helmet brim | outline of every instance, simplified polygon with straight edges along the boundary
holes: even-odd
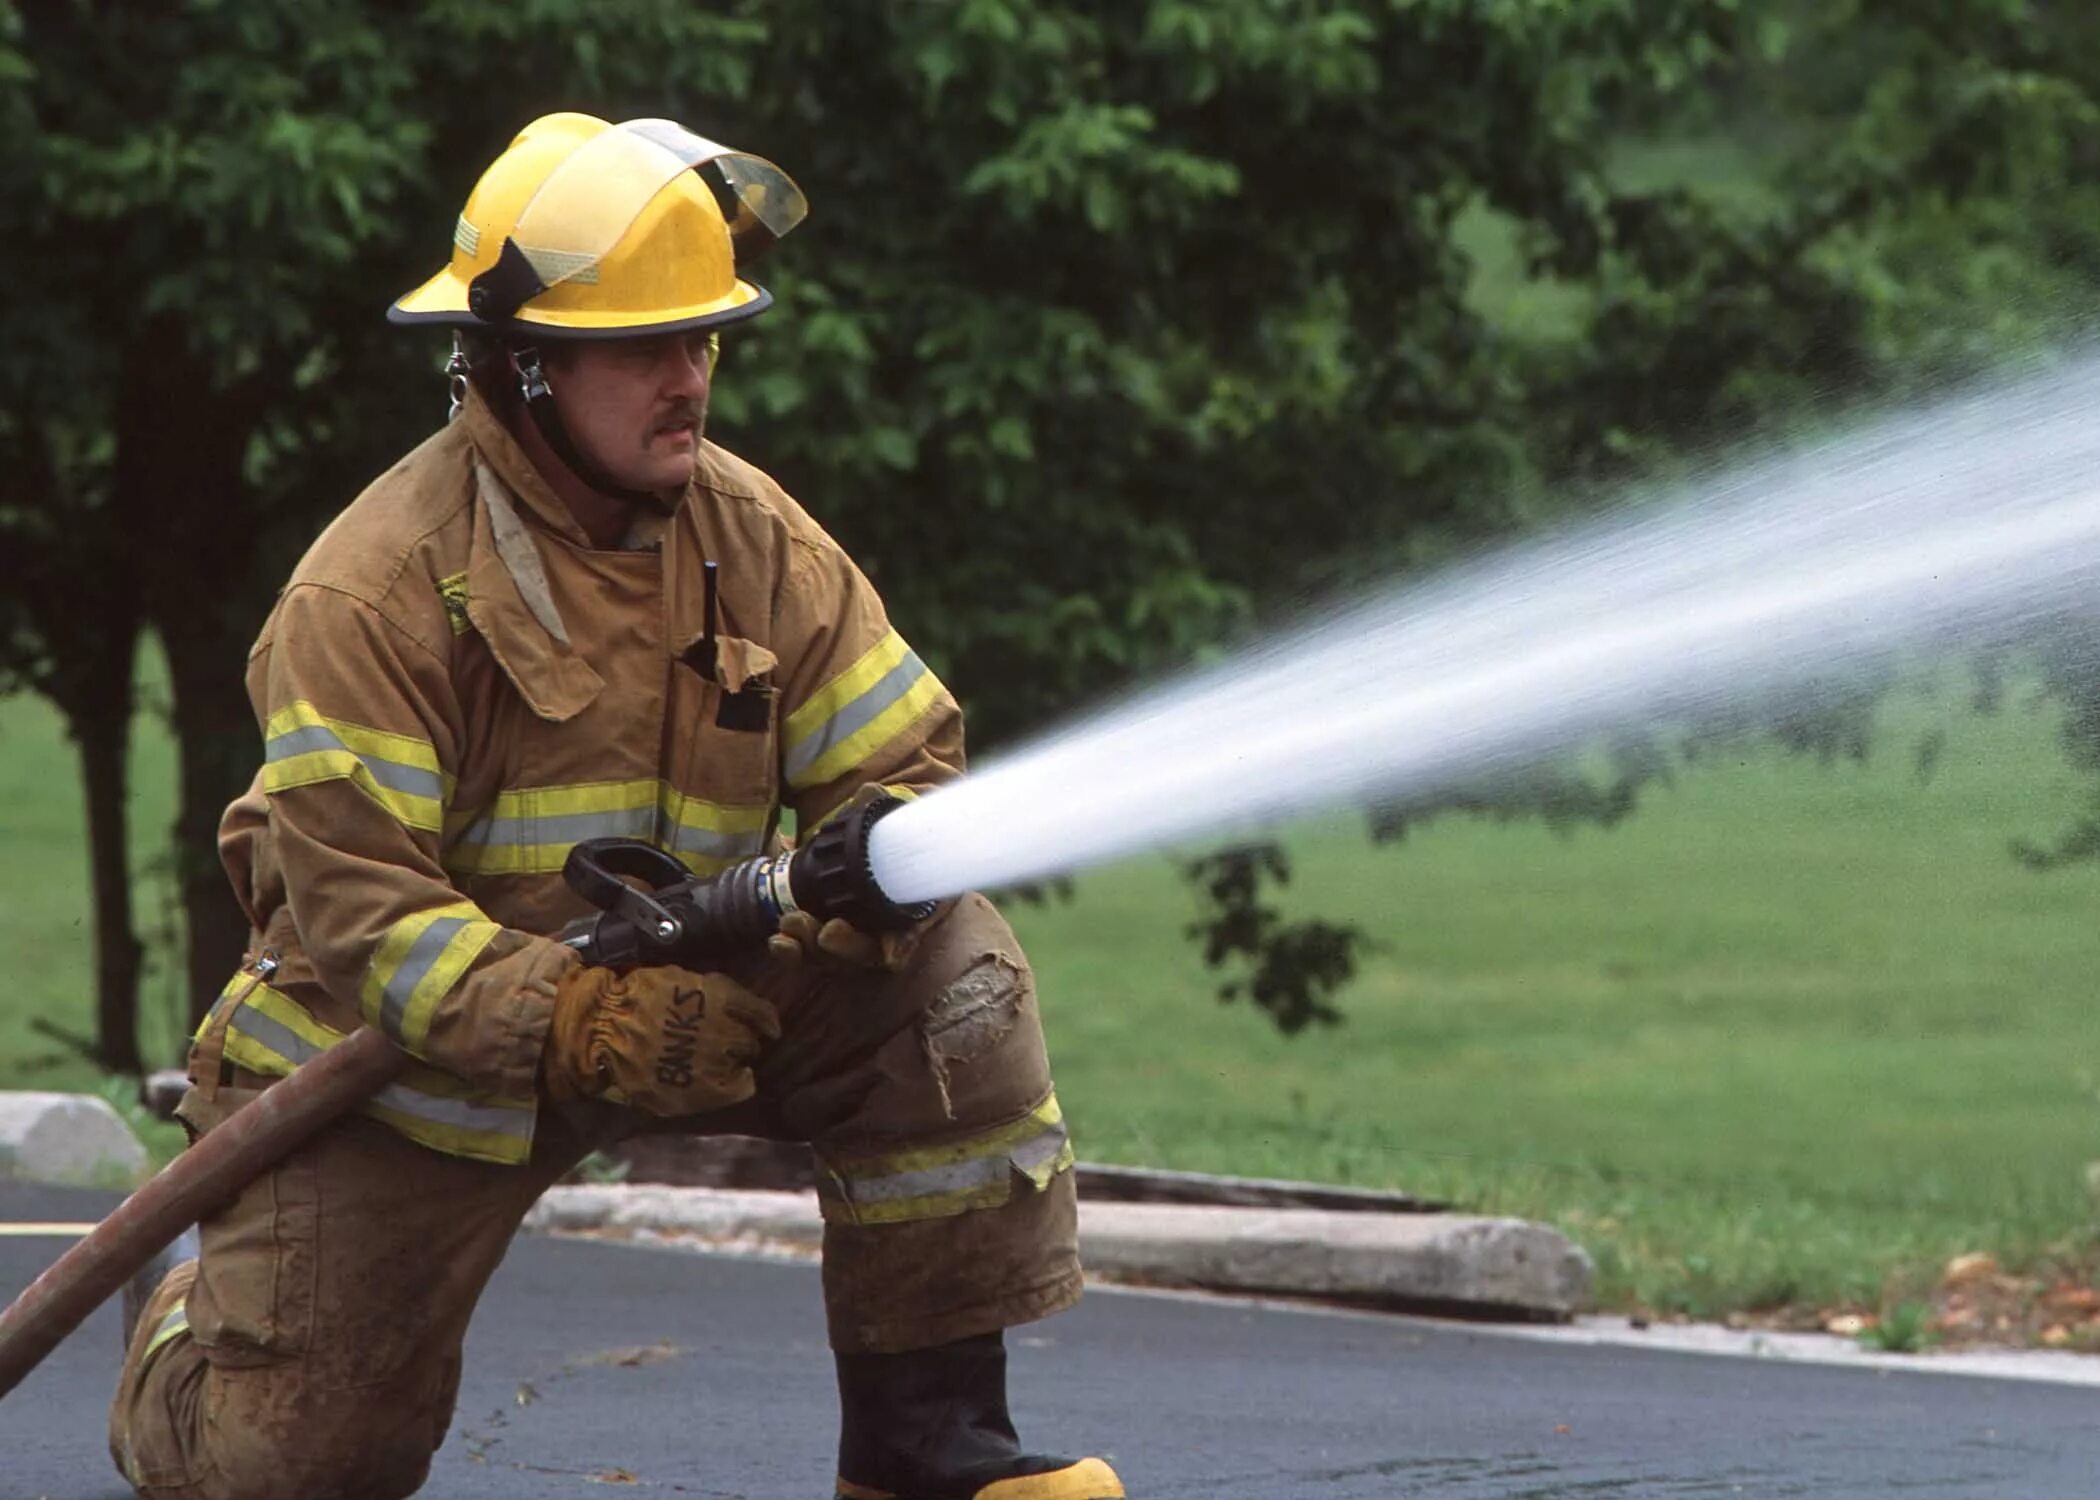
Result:
[[[669,309],[644,321],[619,321],[629,314],[538,310],[527,306],[506,323],[488,323],[469,310],[467,285],[449,267],[391,305],[386,314],[389,323],[398,326],[444,326],[553,340],[612,340],[717,328],[754,318],[772,306],[772,296],[762,285],[739,278],[730,296],[686,309]]]

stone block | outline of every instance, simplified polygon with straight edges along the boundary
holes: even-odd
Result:
[[[1081,1253],[1090,1273],[1152,1285],[1331,1298],[1393,1306],[1565,1318],[1582,1309],[1589,1295],[1594,1270],[1586,1253],[1554,1229],[1525,1221],[1454,1214],[1375,1214],[1309,1209],[1271,1210],[1152,1204],[1081,1204]]]
[[[128,1124],[106,1101],[96,1096],[48,1092],[0,1092],[0,1179],[25,1182],[127,1188],[136,1185],[146,1174],[149,1155]]]
[[[729,1245],[760,1245],[813,1250],[822,1242],[821,1216],[813,1193],[616,1184],[558,1186],[547,1191],[527,1216],[523,1228],[533,1232],[655,1233]]]
[[[1317,1298],[1406,1309],[1550,1320],[1567,1318],[1587,1304],[1594,1270],[1587,1255],[1558,1231],[1526,1221],[1451,1214],[1414,1214],[1081,1202],[1081,1257],[1090,1276],[1144,1285]],[[553,1188],[537,1204],[525,1227],[543,1232],[652,1233],[709,1244],[813,1251],[821,1244],[821,1222],[814,1194],[638,1185],[580,1185]]]

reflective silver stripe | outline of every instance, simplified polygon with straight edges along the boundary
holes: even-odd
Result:
[[[616,836],[647,838],[655,833],[657,810],[654,804],[610,811],[519,817],[485,817],[469,824],[453,842],[452,847],[490,848],[571,845],[590,838]]]
[[[1002,1152],[996,1156],[971,1159],[945,1167],[900,1173],[884,1177],[854,1179],[851,1186],[852,1201],[857,1204],[885,1202],[947,1195],[971,1189],[992,1187],[1004,1180],[1012,1168],[1008,1153]]]
[[[784,767],[789,782],[796,781],[830,749],[850,737],[907,694],[928,670],[915,652],[908,649],[901,660],[860,695],[842,707],[786,755]]]
[[[239,1008],[230,1024],[234,1029],[256,1041],[295,1067],[320,1054],[323,1049],[306,1040],[278,1021],[244,1004]]]
[[[682,824],[668,825],[668,847],[672,852],[732,859],[760,853],[764,847],[765,835],[763,831],[748,833],[727,833],[719,830]]]
[[[402,1034],[406,1010],[418,985],[436,964],[454,937],[476,918],[453,915],[436,919],[417,937],[399,966],[385,983],[381,1022],[389,1035],[398,1039]]]
[[[617,836],[645,839],[657,838],[673,852],[729,858],[759,853],[764,846],[765,832],[735,833],[663,819],[660,830],[658,810],[652,806],[601,812],[522,817],[485,817],[467,825],[447,848],[451,850],[569,847],[590,838]]]
[[[533,1122],[531,1112],[523,1108],[481,1104],[420,1091],[395,1082],[373,1095],[372,1104],[440,1126],[488,1134],[508,1135],[530,1142]]]
[[[351,748],[335,732],[323,725],[307,725],[278,734],[265,742],[266,763],[277,763],[302,754],[338,750],[355,755],[380,786],[443,803],[445,790],[442,776],[436,772],[383,759]]]
[[[370,1103],[438,1125],[529,1140],[532,1133],[531,1112],[522,1108],[483,1104],[426,1093],[396,1081],[374,1095]],[[325,1051],[276,1020],[244,1005],[234,1019],[233,1028],[297,1067]]]
[[[858,1205],[947,1195],[999,1185],[1014,1168],[1036,1177],[1062,1154],[1068,1140],[1068,1129],[1061,1120],[1014,1146],[997,1148],[995,1153],[939,1167],[900,1172],[878,1177],[856,1177],[851,1184],[851,1198]]]
[[[1013,1149],[1009,1158],[1013,1165],[1031,1178],[1040,1178],[1053,1166],[1068,1148],[1069,1132],[1066,1124],[1059,1122],[1040,1135],[1025,1142]]]

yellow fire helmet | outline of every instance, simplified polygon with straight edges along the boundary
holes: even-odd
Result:
[[[736,274],[807,216],[807,201],[792,179],[770,162],[705,139],[668,120],[642,119],[615,124],[581,113],[558,113],[529,123],[481,177],[458,221],[449,266],[389,308],[389,322],[498,330],[555,339],[615,338],[715,327],[755,316],[771,304],[769,292]]]

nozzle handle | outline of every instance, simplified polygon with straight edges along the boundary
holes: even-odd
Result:
[[[841,917],[867,932],[898,931],[930,916],[936,903],[896,903],[879,888],[868,855],[868,829],[904,804],[902,799],[884,792],[841,812],[794,852],[738,861],[707,881],[690,876],[673,856],[639,840],[615,838],[579,842],[563,865],[569,887],[601,910],[600,914],[571,923],[560,939],[593,965],[673,964],[704,969],[757,945],[778,930],[782,914],[799,908],[823,920]],[[632,888],[621,875],[651,884],[649,893]]]
[[[690,873],[673,855],[637,840],[606,837],[582,841],[572,848],[564,863],[563,877],[572,890],[605,913],[622,918],[662,945],[675,945],[683,933],[686,921],[673,907],[658,899],[657,894],[674,891],[691,881]],[[646,890],[628,884],[623,876],[645,882]]]

